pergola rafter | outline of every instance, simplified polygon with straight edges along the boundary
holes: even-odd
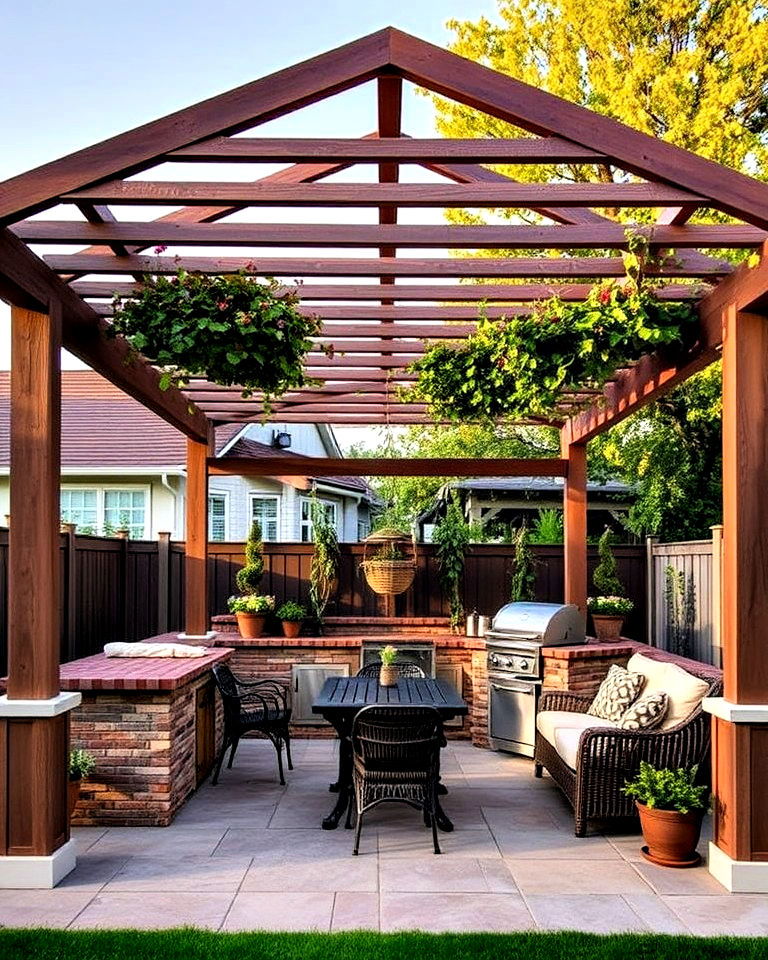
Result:
[[[586,443],[720,356],[724,357],[725,551],[725,692],[715,724],[718,855],[722,873],[736,878],[738,864],[768,862],[768,835],[750,813],[768,787],[768,769],[751,760],[768,752],[768,661],[761,646],[768,624],[768,509],[764,494],[768,425],[768,185],[390,28],[13,178],[0,190],[0,294],[13,306],[12,470],[26,485],[12,484],[10,576],[10,697],[46,703],[34,717],[36,751],[14,746],[15,728],[1,714],[0,780],[10,832],[0,830],[0,883],[4,854],[57,858],[67,824],[29,805],[28,797],[64,797],[63,741],[66,725],[45,710],[59,709],[57,667],[56,486],[60,390],[55,359],[61,344],[188,436],[186,627],[193,637],[207,633],[206,516],[208,474],[228,472],[298,476],[503,473],[564,478],[565,599],[583,608],[586,600]],[[132,295],[146,274],[174,274],[179,268],[211,274],[238,271],[276,279],[323,323],[305,368],[318,382],[274,400],[268,419],[279,422],[380,425],[432,423],[426,406],[398,395],[416,377],[407,367],[424,352],[423,340],[461,340],[472,333],[481,310],[500,323],[554,293],[574,302],[587,297],[595,282],[625,275],[620,251],[628,246],[624,210],[651,209],[640,226],[658,259],[648,266],[662,297],[698,303],[698,342],[676,366],[657,354],[615,373],[599,396],[589,385],[563,392],[550,421],[531,416],[522,423],[561,426],[562,457],[544,461],[320,461],[224,461],[211,459],[212,426],[263,420],[262,397],[196,379],[183,391],[160,391],[160,372],[108,335],[112,294]],[[266,122],[367,82],[376,83],[375,131],[357,139],[255,137]],[[510,124],[511,138],[443,139],[409,138],[402,129],[402,95],[408,81]],[[605,164],[619,172],[619,183],[523,183],[491,166]],[[398,211],[479,208],[539,215],[545,223],[494,222],[489,225],[403,223]],[[215,179],[216,164],[289,164],[268,175],[236,182]],[[263,208],[325,210],[328,223],[263,220]],[[705,250],[744,249],[758,253],[757,264],[737,268]],[[725,213],[729,223],[689,223],[702,207]],[[377,182],[348,180],[357,164],[376,166]],[[406,163],[431,171],[434,182],[408,182]],[[10,755],[32,760],[9,780]],[[123,220],[124,206],[146,208],[147,217]],[[152,219],[158,204],[178,208]],[[61,219],[66,206],[82,219]],[[21,843],[18,823],[34,841]]]

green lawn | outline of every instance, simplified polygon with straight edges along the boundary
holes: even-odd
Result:
[[[10,960],[194,960],[411,960],[585,960],[729,960],[764,960],[768,954],[768,938],[702,938],[633,934],[604,936],[576,933],[487,934],[441,935],[410,933],[386,935],[362,932],[338,934],[219,934],[187,929],[158,932],[77,932],[0,929],[0,957]]]

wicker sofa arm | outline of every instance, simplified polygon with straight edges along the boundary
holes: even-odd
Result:
[[[586,713],[594,698],[590,695],[566,691],[553,690],[542,693],[539,703],[538,711],[560,711]]]

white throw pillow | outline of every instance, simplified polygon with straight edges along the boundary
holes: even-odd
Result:
[[[632,656],[627,666],[627,670],[642,672],[646,678],[643,696],[665,692],[668,698],[667,711],[658,729],[663,730],[671,729],[686,720],[700,704],[702,699],[708,694],[710,686],[706,681],[692,675],[676,664],[670,662],[653,659],[638,653]]]
[[[603,719],[616,722],[620,721],[626,710],[637,698],[645,682],[645,678],[641,673],[631,671],[613,663],[610,668],[606,677],[601,684],[593,701],[589,708],[588,713]]]

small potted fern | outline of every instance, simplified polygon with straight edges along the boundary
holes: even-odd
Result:
[[[703,816],[707,806],[708,786],[696,784],[698,764],[689,768],[659,769],[641,760],[639,773],[634,780],[627,782],[623,790],[626,795],[634,798],[640,818],[642,831],[646,844],[641,851],[644,857],[655,864],[676,868],[697,866],[702,859],[696,850],[699,840]]]
[[[387,645],[381,649],[380,654],[381,666],[379,678],[379,684],[382,686],[392,686],[396,685],[398,677],[398,671],[397,662],[398,652],[397,648],[392,645]]]
[[[276,615],[278,619],[282,622],[283,635],[287,638],[294,638],[298,636],[301,630],[302,624],[306,616],[306,608],[302,605],[294,601],[287,601],[278,608]]]
[[[97,764],[94,757],[89,751],[82,749],[71,749],[69,758],[68,805],[68,814],[71,821],[80,796],[82,783],[92,772]]]

